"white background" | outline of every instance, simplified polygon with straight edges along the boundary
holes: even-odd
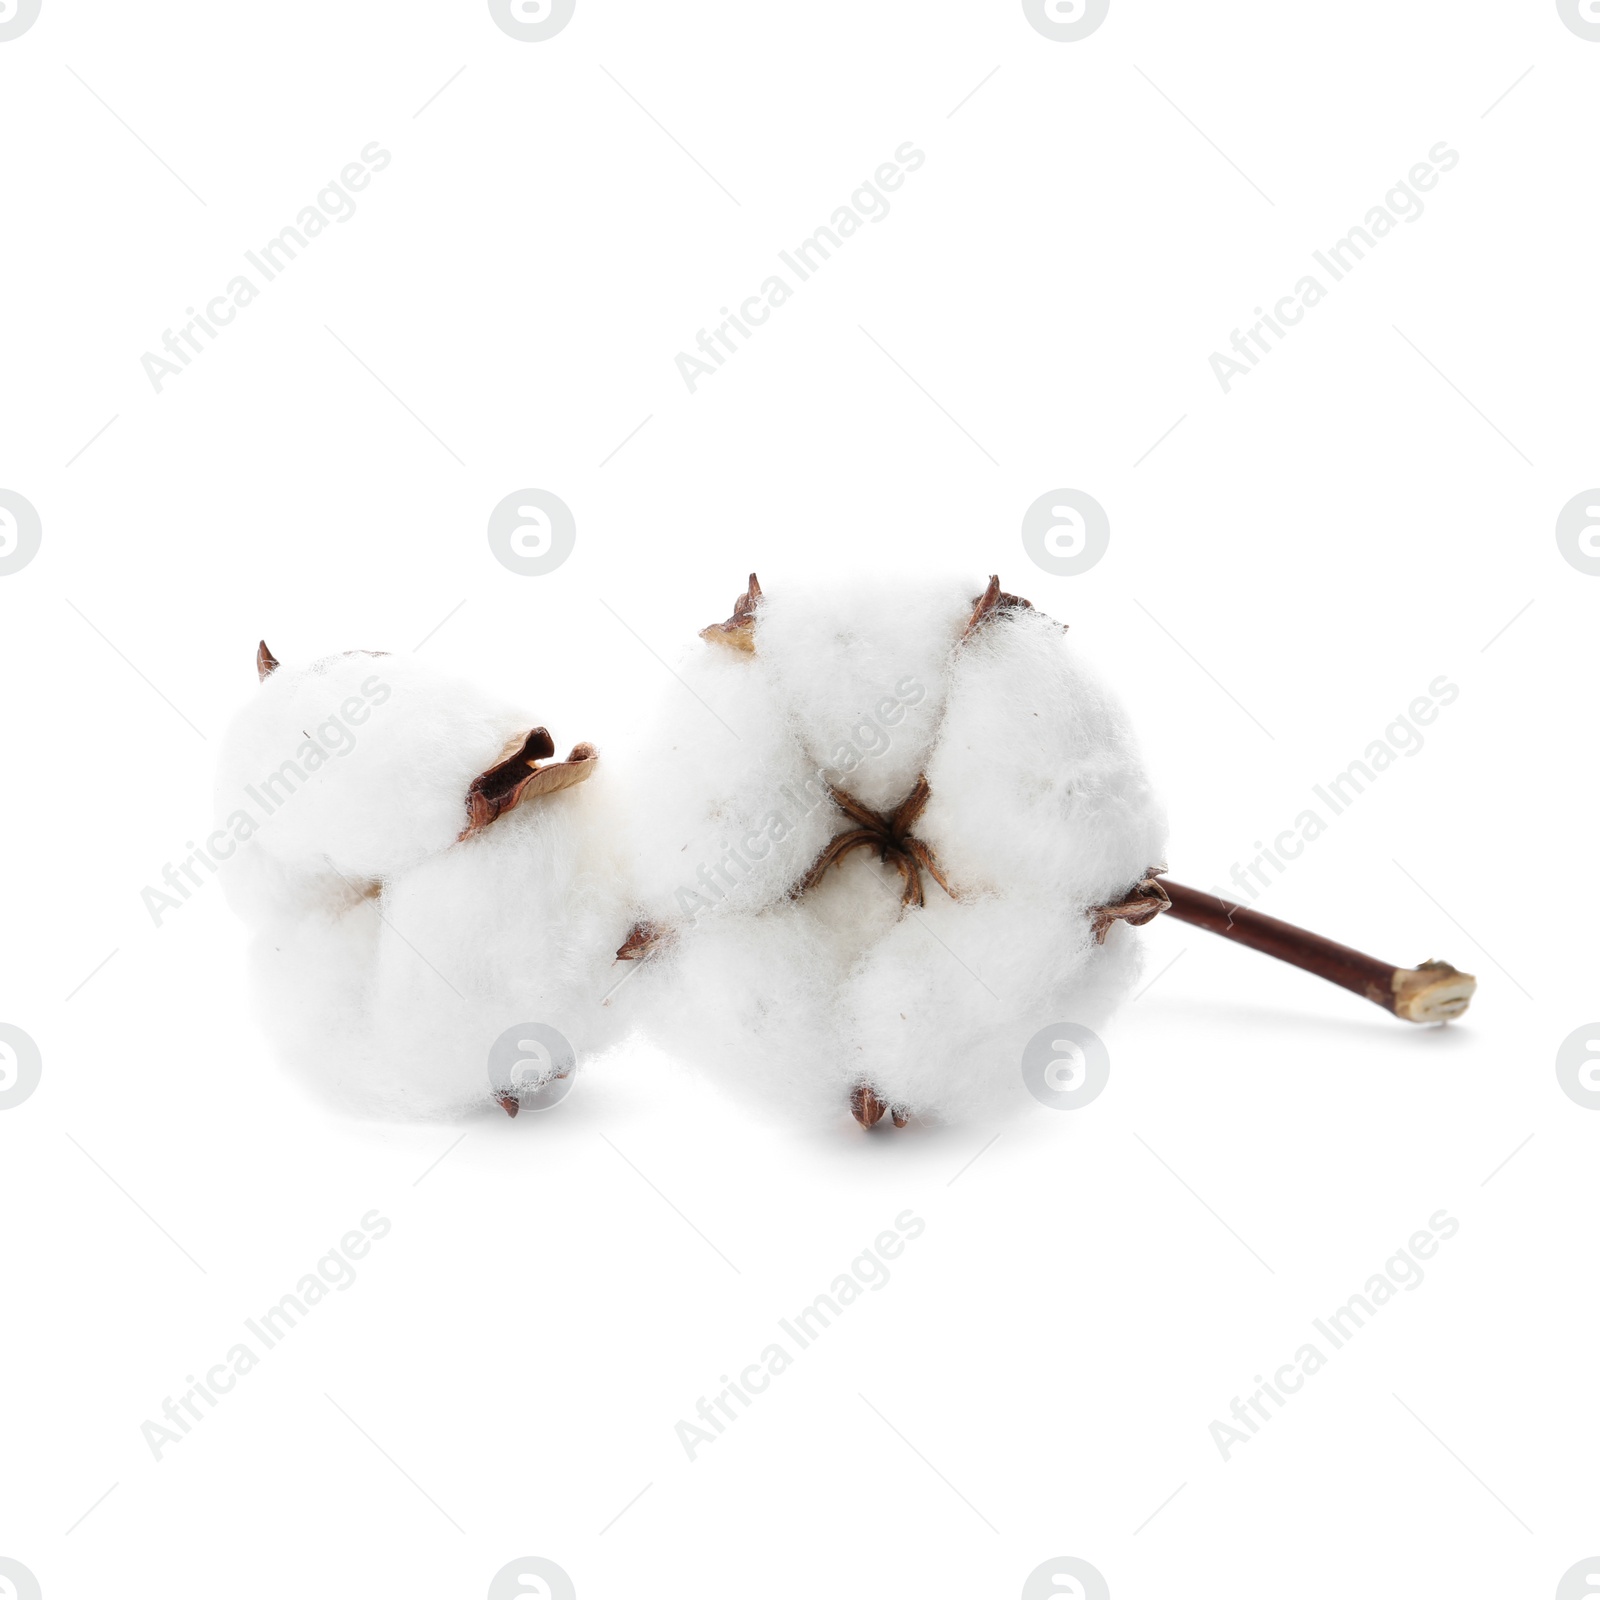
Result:
[[[43,550],[0,586],[1,1017],[40,1043],[43,1084],[0,1120],[0,1550],[65,1596],[484,1595],[496,1570],[528,1553],[559,1562],[582,1595],[1012,1595],[1052,1556],[1092,1561],[1117,1596],[1553,1595],[1562,1572],[1595,1553],[1595,1114],[1558,1088],[1556,1046],[1593,1017],[1593,629],[1600,584],[1558,554],[1556,512],[1599,479],[1594,179],[1600,54],[1545,4],[1207,6],[1120,1],[1086,41],[1049,42],[1014,4],[598,4],[545,44],[514,42],[482,5],[45,4],[34,28],[0,47],[0,482],[39,508]],[[1446,1030],[1410,1029],[1356,998],[1166,919],[1143,931],[1152,985],[1110,1027],[1111,1086],[1075,1114],[1031,1106],[1003,1125],[801,1136],[725,1106],[682,1064],[632,1049],[587,1074],[556,1112],[454,1128],[351,1125],[299,1096],[267,1055],[248,1011],[243,936],[214,883],[154,928],[139,895],[208,823],[211,761],[263,635],[289,663],[352,647],[412,649],[535,702],[559,743],[613,737],[631,714],[704,715],[664,671],[757,570],[769,592],[793,576],[950,567],[1003,581],[1062,619],[1124,695],[1171,807],[1173,875],[1220,884],[1442,673],[1460,697],[1259,903],[1401,964],[1439,955],[1480,976],[1470,1017]],[[333,1295],[158,1464],[139,1430],[372,1207],[393,1221],[350,1290]],[[692,1464],[673,1428],[908,1206],[927,1222],[894,1269]],[[139,362],[373,139],[393,153],[388,171],[159,396]],[[908,139],[926,165],[694,396],[672,361]],[[1460,1232],[1258,1436],[1224,1462],[1207,1431],[1442,1207]],[[1444,139],[1460,164],[1227,396],[1207,360]],[[576,553],[550,577],[514,577],[488,550],[489,509],[525,485],[560,494],[577,516]],[[1111,517],[1110,553],[1081,578],[1047,576],[1021,549],[1022,511],[1055,486],[1094,494]]]

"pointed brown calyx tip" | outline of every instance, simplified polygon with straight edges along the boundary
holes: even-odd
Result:
[[[746,653],[755,653],[754,631],[757,607],[762,598],[762,592],[756,574],[751,572],[746,591],[735,600],[732,614],[727,621],[710,625],[701,631],[700,637],[710,642],[723,644]]]
[[[986,590],[973,602],[973,610],[961,636],[962,640],[970,638],[986,620],[998,613],[1013,610],[1030,610],[1034,608],[1027,599],[1001,590],[999,575],[991,575]]]
[[[262,681],[279,667],[280,663],[273,655],[265,641],[260,640],[256,654],[256,666],[258,674],[258,682]]]
[[[1158,875],[1167,869],[1163,866],[1148,868],[1145,877],[1117,902],[1091,908],[1089,914],[1095,942],[1102,945],[1114,922],[1122,921],[1133,927],[1144,926],[1171,908],[1171,900]]]
[[[495,1095],[495,1101],[506,1113],[509,1117],[514,1118],[518,1115],[520,1108],[520,1103],[514,1095],[507,1093]]]
[[[634,924],[622,945],[617,950],[614,958],[617,962],[642,960],[653,954],[658,947],[670,937],[668,931],[651,922],[641,921]]]
[[[850,1108],[856,1121],[865,1129],[871,1129],[880,1121],[889,1109],[887,1103],[880,1099],[869,1085],[861,1084],[851,1091]]]
[[[566,760],[541,767],[536,763],[554,755],[555,746],[547,730],[539,726],[513,744],[501,761],[474,779],[467,796],[468,822],[457,841],[488,827],[492,822],[527,799],[556,792],[587,780],[592,774],[598,758],[596,747],[586,742],[575,745]]]

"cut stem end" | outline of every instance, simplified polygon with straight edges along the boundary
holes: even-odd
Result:
[[[1397,1017],[1415,1023],[1443,1023],[1461,1016],[1467,1009],[1476,989],[1476,977],[1460,972],[1444,961],[1429,961],[1414,969],[1398,969],[1392,974],[1393,1010]]]

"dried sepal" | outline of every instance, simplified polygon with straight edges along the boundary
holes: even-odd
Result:
[[[906,799],[902,801],[889,818],[889,828],[897,835],[903,835],[908,832],[921,816],[931,795],[931,788],[925,775],[920,775]]]
[[[905,850],[920,866],[930,874],[950,898],[957,898],[955,890],[949,882],[930,847],[920,839],[908,838],[905,842]]]
[[[865,1129],[870,1129],[878,1123],[889,1109],[887,1103],[880,1098],[869,1084],[860,1084],[853,1089],[850,1096],[850,1109],[856,1121]]]
[[[547,730],[542,727],[531,730],[520,742],[514,741],[511,753],[473,780],[467,796],[468,823],[457,838],[463,839],[489,826],[493,821],[525,800],[567,788],[587,780],[595,768],[598,751],[588,743],[576,744],[566,760],[541,767],[536,763],[553,755],[556,748]]]
[[[903,1105],[890,1103],[884,1100],[871,1084],[860,1084],[852,1090],[849,1103],[852,1115],[863,1129],[872,1129],[888,1114],[895,1128],[903,1128],[909,1120],[909,1108]]]
[[[878,829],[858,828],[838,835],[825,846],[812,866],[801,880],[798,893],[813,888],[821,881],[829,867],[837,865],[853,850],[859,848],[881,849],[884,838]]]
[[[710,625],[701,631],[700,637],[710,642],[720,643],[752,655],[755,650],[754,632],[757,606],[762,598],[762,593],[756,574],[751,572],[746,591],[735,600],[732,614],[728,620]]]
[[[643,960],[652,954],[658,947],[670,937],[670,931],[648,921],[639,921],[633,925],[623,943],[617,950],[614,959],[619,962]]]
[[[972,612],[961,636],[963,641],[971,637],[986,620],[997,613],[1017,609],[1033,609],[1031,602],[1019,596],[1001,590],[998,575],[991,575],[985,590],[974,602]]]
[[[886,823],[883,817],[845,791],[825,784],[830,800],[849,817],[862,827],[877,833],[884,832]]]
[[[521,791],[519,798],[524,800],[552,793],[581,784],[592,775],[598,760],[598,752],[595,746],[586,742],[575,744],[565,760],[535,769]]]
[[[1163,866],[1149,868],[1146,875],[1119,901],[1091,908],[1089,915],[1096,944],[1103,944],[1112,925],[1120,920],[1134,927],[1144,926],[1171,908],[1171,899],[1157,876],[1166,870]]]
[[[914,906],[920,908],[925,904],[921,875],[916,862],[906,854],[885,852],[884,859],[891,860],[904,879],[901,903],[903,910]]]
[[[891,813],[878,813],[845,791],[829,786],[828,793],[834,804],[858,826],[844,830],[827,843],[791,893],[797,897],[819,884],[829,868],[839,864],[849,853],[860,848],[875,850],[882,862],[893,865],[903,878],[902,909],[926,904],[921,874],[926,870],[952,899],[956,894],[929,847],[909,832],[925,808],[932,791],[925,776],[920,776],[909,795]]]

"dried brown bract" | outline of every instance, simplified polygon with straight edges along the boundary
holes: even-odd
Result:
[[[670,937],[670,930],[663,929],[651,922],[641,921],[633,925],[623,943],[615,952],[615,960],[620,962],[642,960],[652,954],[658,946]]]
[[[852,1114],[861,1126],[869,1129],[877,1124],[888,1111],[888,1105],[879,1098],[869,1085],[861,1084],[851,1091],[850,1102]]]
[[[985,590],[974,602],[972,612],[961,636],[962,641],[970,638],[989,617],[997,613],[1017,609],[1033,609],[1031,602],[1024,598],[1001,590],[999,576],[992,574]]]
[[[926,870],[952,899],[956,895],[930,848],[910,832],[925,808],[931,793],[927,778],[920,775],[909,796],[890,814],[877,813],[844,791],[828,785],[828,793],[835,804],[857,825],[832,838],[794,890],[796,897],[819,884],[830,866],[838,865],[852,850],[863,848],[876,851],[881,861],[895,866],[904,880],[902,907],[925,904],[921,873]]]
[[[755,653],[754,633],[757,607],[762,598],[762,593],[756,574],[751,572],[746,591],[735,600],[732,614],[728,620],[711,625],[701,630],[700,637],[710,642],[720,643],[747,653]]]
[[[457,838],[464,839],[490,825],[493,821],[525,800],[573,786],[586,780],[593,773],[598,753],[594,746],[583,742],[574,746],[567,759],[544,767],[536,764],[554,754],[555,747],[547,730],[541,727],[531,730],[504,759],[474,779],[467,796],[468,823]]]
[[[1171,900],[1166,890],[1158,879],[1158,875],[1166,870],[1164,866],[1147,868],[1147,874],[1120,901],[1092,908],[1089,913],[1096,944],[1103,944],[1113,923],[1123,921],[1134,927],[1141,927],[1171,908]]]

